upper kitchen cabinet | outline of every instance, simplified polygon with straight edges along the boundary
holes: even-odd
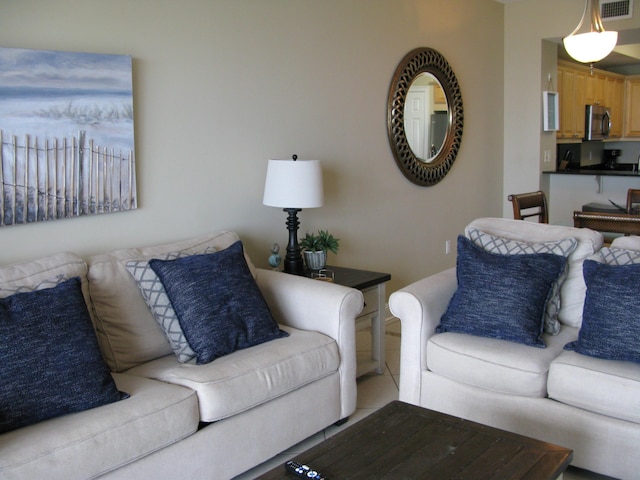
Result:
[[[585,117],[585,105],[586,73],[573,68],[558,64],[558,89],[560,101],[560,124],[557,133],[557,138],[566,139],[581,139],[584,137]]]
[[[586,74],[586,76],[585,105],[606,105],[605,100],[605,87],[606,77],[599,73]]]
[[[619,138],[623,136],[623,123],[625,107],[625,76],[596,69],[591,72],[589,67],[560,60],[558,64],[558,90],[560,94],[560,125],[557,134],[557,139],[580,139],[584,138],[585,118],[585,105],[603,105],[610,108],[612,125],[609,138]],[[640,88],[637,95],[640,99]],[[640,118],[637,125],[640,129]]]
[[[604,105],[610,107],[611,111],[611,123],[610,138],[620,138],[623,134],[623,123],[625,107],[624,101],[625,85],[625,81],[623,77],[613,76],[605,76],[604,81]]]
[[[640,76],[631,76],[626,78],[625,119],[624,137],[640,137]]]

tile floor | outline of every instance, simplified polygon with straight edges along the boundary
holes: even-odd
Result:
[[[352,415],[347,423],[341,427],[331,426],[249,471],[235,478],[234,480],[251,480],[277,466],[282,464],[291,458],[319,443],[342,429],[347,428],[391,401],[398,399],[398,382],[400,371],[400,323],[397,319],[387,324],[385,340],[386,354],[386,369],[382,375],[372,373],[364,375],[358,379],[358,396],[356,412]],[[614,480],[608,477],[572,467],[564,473],[564,480]],[[358,355],[368,355],[370,343],[370,331],[365,330],[358,332],[357,339]]]

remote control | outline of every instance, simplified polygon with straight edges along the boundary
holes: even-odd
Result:
[[[285,463],[285,468],[290,472],[296,475],[301,478],[317,480],[327,480],[324,476],[310,467],[293,461],[289,461]]]

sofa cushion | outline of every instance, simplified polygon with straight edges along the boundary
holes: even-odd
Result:
[[[566,238],[575,238],[578,242],[577,247],[568,259],[569,271],[560,291],[561,307],[558,317],[562,324],[576,327],[580,326],[586,288],[582,273],[582,261],[601,248],[603,241],[602,233],[587,229],[536,223],[527,221],[497,218],[479,218],[470,223],[467,228],[476,228],[490,234],[525,242],[540,242],[555,241]]]
[[[0,300],[0,362],[3,366],[0,372],[0,433],[5,432],[51,418],[96,407],[117,401],[128,396],[117,390],[100,352],[81,289],[80,278],[74,277],[54,287],[30,292],[18,293]]]
[[[544,340],[547,345],[545,349],[536,348],[512,342],[457,333],[443,333],[432,336],[427,344],[427,368],[437,374],[458,382],[493,391],[530,397],[545,397],[547,392],[547,376],[551,362],[560,354],[565,343],[577,338],[578,328],[565,326],[557,336],[545,335]]]
[[[183,364],[179,363],[173,354],[139,366],[128,371],[127,374],[138,375],[188,387],[196,391],[199,401],[201,420],[205,422],[213,422],[243,412],[329,375],[337,371],[340,361],[337,345],[333,339],[317,332],[301,330],[286,326],[281,326],[290,336],[234,352],[205,365]]]
[[[149,264],[159,277],[175,310],[188,343],[196,354],[196,364],[204,364],[235,351],[286,336],[286,332],[279,329],[245,261],[242,242],[238,241],[229,247],[217,253],[196,255],[170,260],[151,259]]]
[[[640,365],[629,362],[605,360],[582,355],[573,352],[565,351],[556,359],[552,363],[550,368],[548,386],[549,397],[563,403],[586,410],[630,422],[640,423]]]
[[[639,295],[640,275],[640,264],[610,265],[587,259],[584,263],[584,274],[587,287],[582,326],[577,341],[568,344],[565,348],[582,354],[604,359],[629,361],[640,363],[640,299]]]
[[[561,273],[566,262],[564,257],[551,254],[527,254],[508,256],[488,253],[463,236],[459,236],[458,241],[457,274],[458,286],[440,323],[436,329],[437,333],[450,332],[465,333],[475,335],[513,341],[532,346],[545,347],[542,337],[544,312],[553,284]]]
[[[505,255],[516,255],[538,253],[546,253],[560,255],[566,258],[574,251],[577,245],[577,240],[573,238],[567,238],[556,241],[540,242],[541,243],[523,242],[491,235],[474,228],[469,228],[466,233],[468,238],[487,252]],[[568,274],[568,264],[565,264],[562,273],[553,284],[552,291],[545,310],[544,323],[544,332],[553,335],[559,333],[561,327],[558,318],[561,305],[560,294],[560,289]]]
[[[212,248],[220,250],[227,247],[239,239],[233,232],[221,232],[201,236],[183,241],[141,248],[125,249],[90,257],[88,261],[89,267],[89,289],[95,313],[94,318],[101,348],[108,364],[112,371],[123,371],[144,362],[167,355],[173,352],[162,329],[155,320],[139,290],[134,279],[128,272],[126,266],[127,261],[160,258],[170,253],[183,252],[190,254],[200,254]],[[252,272],[256,271],[247,257],[247,263]]]
[[[197,430],[199,422],[197,397],[192,390],[144,378],[122,374],[112,374],[118,388],[131,394],[127,400],[89,410],[60,417],[6,433],[0,436],[0,478],[51,479],[51,469],[55,468],[55,478],[76,479],[94,478],[174,443],[192,434]]]

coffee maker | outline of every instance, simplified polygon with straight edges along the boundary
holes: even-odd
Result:
[[[620,157],[622,153],[620,149],[605,149],[603,155],[603,159],[604,167],[608,169],[616,169],[617,165],[617,161],[618,157]]]

